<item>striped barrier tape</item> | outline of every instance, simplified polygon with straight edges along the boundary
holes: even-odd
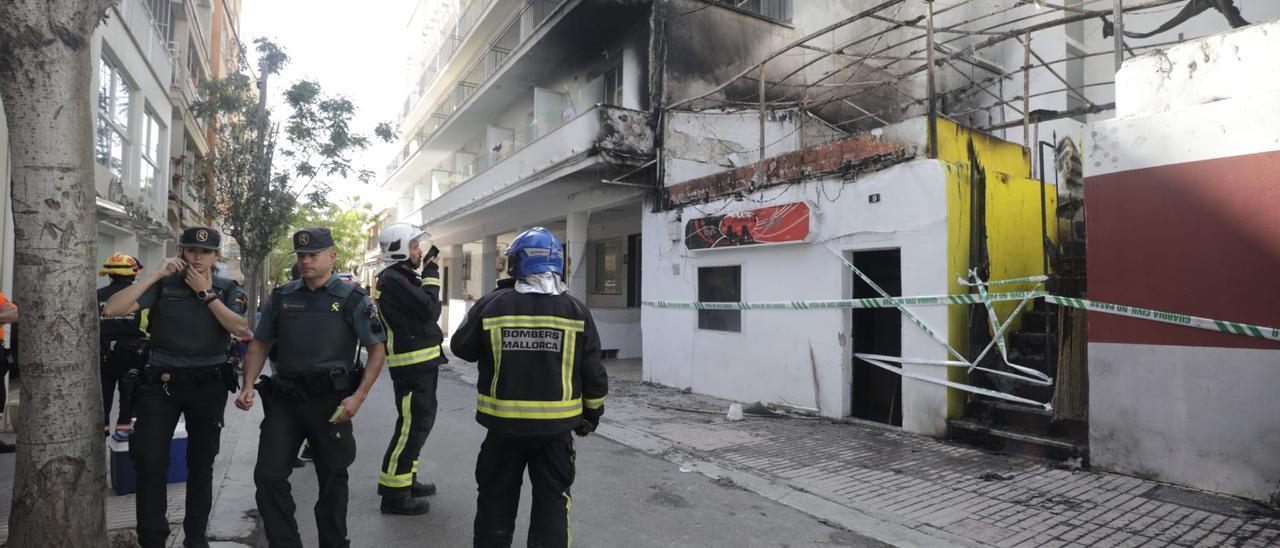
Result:
[[[980,295],[984,300],[984,306],[988,315],[990,327],[994,335],[992,342],[997,344],[1002,359],[1006,366],[1031,377],[1023,380],[1036,384],[1052,386],[1052,378],[1037,370],[1013,363],[1009,360],[1007,345],[1003,334],[1013,320],[1030,299],[1023,299],[1015,310],[1002,325],[999,321],[992,303],[986,300],[988,293],[986,287],[992,283],[983,283],[975,271],[971,271],[971,276],[974,280]],[[973,363],[980,363],[985,354],[990,348],[990,343],[982,354]],[[1037,283],[1034,289],[1040,289],[1041,284]]]
[[[985,301],[979,295],[971,294],[954,295],[826,300],[759,302],[683,302],[648,300],[642,301],[642,305],[662,309],[726,310],[792,310],[837,309],[894,308],[900,305],[911,306],[933,306],[967,304],[980,304]],[[992,302],[1013,301],[1047,296],[1047,292],[1039,291],[990,293],[987,299]]]
[[[1200,317],[1188,315],[1082,299],[1046,295],[1045,299],[1051,303],[1114,315],[1122,316],[1231,334],[1275,341],[1280,341],[1280,328],[1269,327]]]
[[[1041,275],[1027,277],[996,280],[990,280],[985,282],[981,281],[974,282],[961,278],[957,278],[958,283],[965,286],[985,286],[1004,285],[1024,283],[1036,283],[1048,281],[1050,277]]]
[[[987,302],[1018,301],[1029,298],[1044,298],[1051,303],[1098,312],[1249,337],[1280,341],[1280,328],[1207,318],[1077,298],[1053,296],[1043,291],[989,293],[985,299],[978,295],[955,295],[828,300],[762,302],[687,302],[648,300],[642,301],[642,305],[660,309],[711,310],[789,310],[891,308],[903,305],[936,306],[979,304]]]
[[[907,371],[903,368],[890,365],[867,354],[855,354],[855,356],[871,364],[897,374],[901,376],[948,387],[972,393],[1022,404],[1040,407],[1048,411],[1052,411],[1051,403],[1044,403],[1005,393],[961,383],[946,380],[926,375],[922,375]]]

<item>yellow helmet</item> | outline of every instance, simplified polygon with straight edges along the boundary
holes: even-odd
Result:
[[[117,252],[106,260],[98,274],[100,276],[136,276],[143,267],[141,263],[133,257],[120,252]]]

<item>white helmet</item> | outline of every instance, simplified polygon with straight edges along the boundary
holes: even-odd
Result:
[[[379,234],[379,243],[382,254],[381,258],[382,266],[379,270],[379,274],[388,267],[410,260],[410,248],[411,242],[428,235],[425,231],[406,223],[395,223],[384,228]]]

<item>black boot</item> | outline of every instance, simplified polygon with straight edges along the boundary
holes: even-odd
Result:
[[[425,483],[427,484],[420,483],[415,480],[410,488],[411,495],[414,497],[425,497],[435,495],[437,490],[434,483]]]
[[[384,514],[411,515],[419,515],[427,513],[429,509],[429,505],[428,501],[408,496],[398,497],[386,497],[382,497],[380,511]]]

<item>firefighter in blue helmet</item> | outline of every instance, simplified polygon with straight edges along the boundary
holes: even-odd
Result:
[[[573,433],[585,437],[598,426],[607,392],[607,376],[600,360],[600,339],[587,306],[565,293],[563,248],[551,232],[538,226],[519,234],[506,251],[509,279],[500,280],[496,289],[476,302],[451,340],[451,350],[458,358],[479,363],[476,420],[489,430],[477,460],[478,503],[474,526],[474,547],[511,546],[523,475],[527,467],[533,490],[528,546],[568,546],[572,540],[568,519],[572,504],[570,490],[575,474]]]

